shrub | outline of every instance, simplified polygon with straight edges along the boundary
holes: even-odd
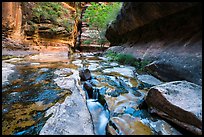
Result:
[[[98,44],[102,45],[102,46],[106,44],[108,41],[106,38],[102,38],[97,40]]]
[[[81,43],[86,44],[91,44],[92,40],[85,40]]]
[[[125,65],[129,65],[134,66],[137,70],[142,71],[143,71],[145,66],[150,63],[148,60],[146,60],[136,59],[133,55],[129,54],[124,54],[118,53],[111,51],[109,51],[104,55],[109,58],[109,61],[115,61],[121,64]]]
[[[42,19],[44,20],[48,20],[52,21],[53,24],[58,25],[65,27],[68,32],[72,30],[73,23],[69,23],[67,15],[69,14],[69,12],[65,7],[64,9],[60,3],[61,2],[36,2],[36,6],[32,9],[33,13],[33,18],[37,19],[39,23]]]
[[[17,56],[9,55],[2,55],[2,60],[7,60],[13,58],[17,58]]]

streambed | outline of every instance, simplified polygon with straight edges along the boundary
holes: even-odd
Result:
[[[80,68],[88,68],[91,72],[92,79],[85,82],[90,83],[93,89],[92,96],[84,87],[84,82],[78,80],[78,84],[82,87],[85,96],[86,102],[92,121],[94,133],[99,135],[108,134],[112,134],[121,135],[125,134],[146,135],[156,134],[168,135],[181,134],[181,133],[165,121],[156,116],[150,115],[147,110],[139,107],[150,86],[143,83],[136,78],[138,74],[134,68],[129,66],[120,65],[114,62],[110,62],[105,58],[92,53],[77,53],[70,57],[67,56],[67,53],[42,53],[22,58],[15,58],[3,61],[2,67],[5,70],[1,73],[11,70],[2,82],[2,135],[31,135],[39,134],[46,122],[53,115],[51,114],[47,116],[45,113],[57,103],[62,103],[67,99],[73,95],[72,91],[64,88],[62,83],[61,87],[57,80],[61,77],[66,78],[74,75],[78,72]]]

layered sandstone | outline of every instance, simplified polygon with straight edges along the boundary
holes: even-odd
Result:
[[[34,11],[39,4],[36,2],[2,2],[2,35],[4,43],[3,44],[3,48],[6,48],[14,50],[19,49],[19,48],[24,49],[22,45],[26,45],[27,49],[32,49],[32,48],[40,50],[46,47],[56,47],[55,49],[59,47],[65,48],[67,51],[70,48],[75,46],[77,35],[78,16],[76,11],[78,8],[78,12],[80,12],[80,8],[76,4],[71,6],[67,3],[63,2],[60,3],[62,9],[66,9],[68,12],[60,14],[65,16],[62,20],[61,17],[53,17],[54,21],[40,16],[40,19],[35,16]],[[62,26],[59,22],[63,21],[65,22],[66,26]],[[46,8],[45,11],[39,11],[39,15],[40,14],[44,15],[40,12],[46,12]],[[15,41],[15,46],[13,46],[12,41]],[[50,17],[53,14],[48,12]],[[64,11],[59,12],[65,12]]]

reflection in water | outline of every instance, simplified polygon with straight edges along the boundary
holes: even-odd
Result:
[[[43,126],[48,117],[46,119],[44,116],[46,110],[52,106],[57,102],[62,102],[67,96],[71,94],[71,92],[67,90],[63,90],[56,85],[53,80],[56,76],[54,73],[55,70],[62,67],[66,67],[77,68],[77,66],[68,64],[69,60],[65,58],[66,56],[62,59],[59,54],[53,54],[53,56],[49,54],[30,56],[32,57],[27,57],[20,61],[14,61],[14,59],[9,62],[9,59],[7,62],[12,63],[16,65],[16,69],[14,73],[12,73],[9,77],[10,84],[2,87],[2,135],[9,135],[14,134],[18,135],[27,134],[38,134]]]
[[[88,54],[76,54],[68,58],[66,53],[60,52],[62,53],[40,53],[39,55],[29,56],[19,60],[17,59],[7,60],[8,63],[15,64],[16,68],[15,72],[8,76],[9,84],[2,87],[2,135],[9,135],[13,134],[18,135],[34,135],[39,133],[48,118],[52,115],[45,117],[45,111],[55,104],[57,102],[62,103],[66,97],[71,95],[71,91],[62,89],[55,83],[54,79],[62,75],[66,77],[73,74],[67,68],[78,70],[81,67],[89,68],[92,75],[92,79],[87,81],[93,86],[93,93],[92,97],[89,97],[87,91],[84,89],[86,93],[87,105],[91,114],[94,126],[94,131],[96,135],[117,134],[174,134],[173,133],[180,134],[167,123],[156,117],[151,116],[146,110],[140,110],[138,107],[147,93],[147,91],[143,89],[138,89],[138,85],[140,84],[132,75],[132,68],[121,66],[123,71],[121,73],[120,65],[103,60],[99,57],[91,56]],[[61,69],[63,70],[63,74],[56,73]],[[166,125],[165,127],[158,125]],[[83,82],[80,82],[82,87]]]

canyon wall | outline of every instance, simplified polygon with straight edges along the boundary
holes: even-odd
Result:
[[[22,13],[21,6],[20,2],[3,2],[2,5],[2,34],[4,34],[4,36],[11,37],[15,39],[15,38],[19,38],[21,35],[21,31],[22,17]]]
[[[25,49],[35,49],[39,50],[43,49],[47,50],[47,47],[54,47],[64,49],[61,47],[64,47],[66,51],[75,46],[77,35],[78,16],[77,12],[80,12],[80,8],[77,7],[76,3],[71,4],[63,2],[58,3],[46,2],[38,3],[40,2],[2,2],[2,28],[3,44],[3,48],[20,49],[24,46],[28,48]]]
[[[177,2],[179,3],[167,2],[164,3],[160,2],[124,2],[120,12],[115,21],[112,22],[108,27],[106,33],[106,37],[110,42],[112,47],[108,49],[116,52],[132,54],[137,58],[145,59],[153,62],[147,66],[146,65],[146,70],[153,75],[164,81],[182,80],[186,80],[197,84],[202,85],[202,29],[202,7],[201,3],[193,2]]]

